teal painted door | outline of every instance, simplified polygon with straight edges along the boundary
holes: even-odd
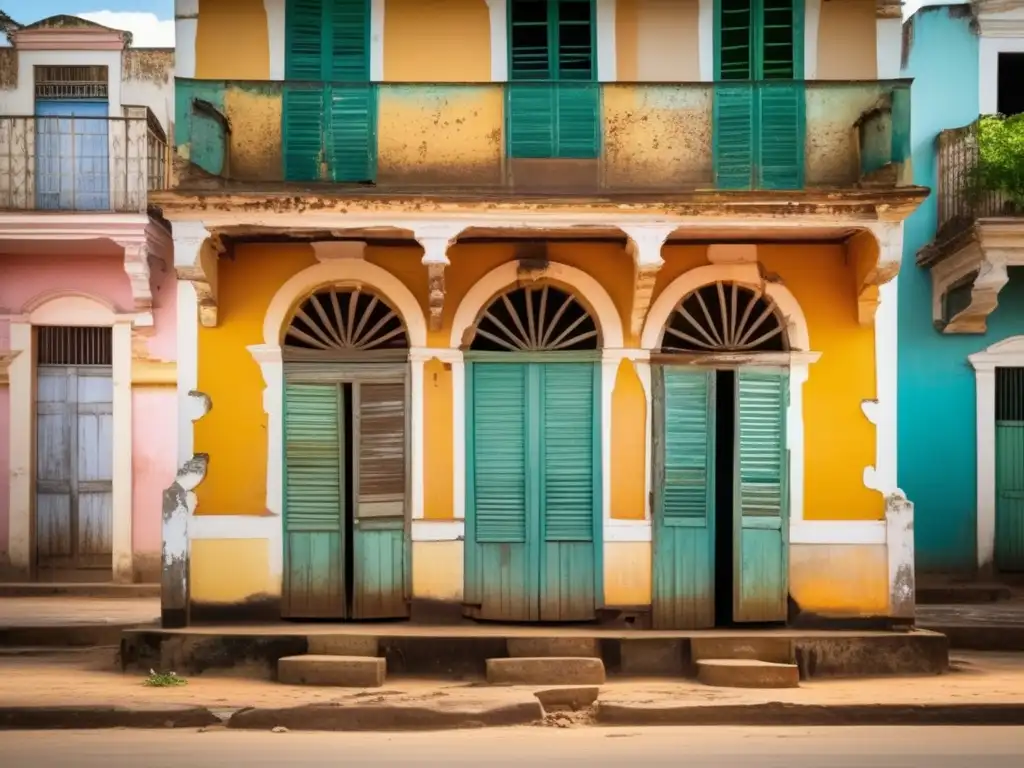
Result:
[[[344,390],[340,384],[289,384],[285,388],[284,430],[285,444],[284,574],[282,616],[286,618],[344,618],[348,617],[345,578],[345,462],[343,457],[344,443]]]
[[[716,0],[715,21],[714,160],[716,186],[721,189],[801,189],[804,182],[805,105],[803,49],[804,0]]]
[[[1024,368],[1001,368],[996,371],[996,531],[995,558],[997,569],[1003,572],[1024,572]]]
[[[601,508],[600,443],[597,421],[598,370],[593,363],[473,363],[468,364],[467,411],[467,528],[465,601],[476,618],[510,621],[567,621],[592,619],[597,605]]]
[[[788,453],[786,446],[786,413],[788,402],[788,374],[741,368],[737,375],[735,459],[734,474],[734,575],[733,619],[737,622],[778,622],[786,620],[788,604],[788,508],[789,504]]]
[[[707,628],[715,625],[714,596],[714,535],[715,371],[702,371],[681,367],[656,369],[654,404],[654,503],[652,612],[654,629]]]
[[[406,534],[407,483],[406,386],[404,381],[353,384],[353,438],[355,467],[353,497],[355,501],[353,536],[354,582],[352,615],[357,619],[395,618],[409,616]]]

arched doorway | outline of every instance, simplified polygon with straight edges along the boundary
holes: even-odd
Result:
[[[396,310],[381,296],[358,287],[334,287],[318,290],[300,303],[283,333],[282,350],[284,369],[284,567],[282,615],[289,618],[370,619],[404,617],[409,613],[407,542],[409,493],[408,396],[409,339],[406,326]]]
[[[786,322],[776,304],[760,290],[736,282],[716,281],[691,290],[675,305],[663,327],[659,347],[652,353],[654,390],[653,509],[654,527],[653,624],[660,628],[698,628],[742,623],[783,622],[787,618],[788,574],[787,556],[789,469],[786,433],[789,385],[787,360],[790,344]]]
[[[580,621],[594,619],[600,581],[601,489],[600,371],[601,332],[590,309],[574,294],[547,282],[510,289],[492,300],[477,318],[466,353],[466,498],[465,601],[469,615],[482,619],[510,621]]]

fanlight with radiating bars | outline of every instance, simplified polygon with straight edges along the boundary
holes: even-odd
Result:
[[[661,349],[678,351],[709,352],[788,351],[788,340],[783,319],[774,303],[761,293],[736,283],[718,281],[704,286],[686,295],[675,308],[666,326]]]
[[[515,289],[498,297],[487,308],[479,319],[471,345],[471,350],[517,352],[598,350],[600,340],[596,324],[589,312],[574,296],[550,285],[540,285]]]
[[[285,335],[285,346],[299,349],[329,351],[362,351],[404,349],[409,346],[407,333],[401,318],[388,304],[376,295],[357,289],[331,289],[315,293],[297,309]]]

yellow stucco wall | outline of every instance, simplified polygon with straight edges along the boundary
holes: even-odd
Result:
[[[384,75],[386,80],[394,82],[488,82],[491,78],[490,37],[490,16],[486,0],[386,0],[384,31]]]
[[[195,51],[196,63],[195,77],[201,79],[265,80],[269,78],[270,64],[267,20],[263,0],[220,0],[201,3],[197,26]]]
[[[887,615],[889,606],[888,557],[886,545],[795,545],[790,548],[790,594],[803,611],[826,616],[844,616],[857,615],[870,617]]]
[[[824,2],[820,4],[818,44],[817,78],[823,80],[874,80],[877,76],[876,45],[877,30],[876,19],[876,5],[874,0],[842,0],[838,2]]]
[[[193,602],[225,605],[238,604],[257,596],[276,596],[280,594],[280,581],[272,577],[269,556],[269,541],[265,539],[201,539],[190,542],[190,595]]]

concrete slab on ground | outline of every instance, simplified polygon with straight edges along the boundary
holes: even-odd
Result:
[[[281,658],[278,662],[278,681],[285,684],[364,688],[378,687],[383,685],[386,675],[386,659],[375,657],[307,654],[305,655]]]
[[[90,583],[72,583],[44,582],[14,583],[0,583],[0,598],[17,597],[44,597],[122,599],[160,599],[161,587],[159,583],[145,584]]]
[[[1024,651],[1024,602],[1015,600],[981,604],[918,605],[916,611],[918,625],[948,636],[951,648],[961,650],[994,651]]]
[[[799,671],[795,664],[780,663],[749,659],[715,659],[705,658],[697,661],[697,680],[706,685],[720,687],[751,688],[794,688],[799,686]]]
[[[59,597],[7,597],[0,599],[0,647],[34,646],[85,646],[118,645],[124,630],[144,626],[157,626],[160,613],[159,599],[145,598],[98,598],[57,596]]]

